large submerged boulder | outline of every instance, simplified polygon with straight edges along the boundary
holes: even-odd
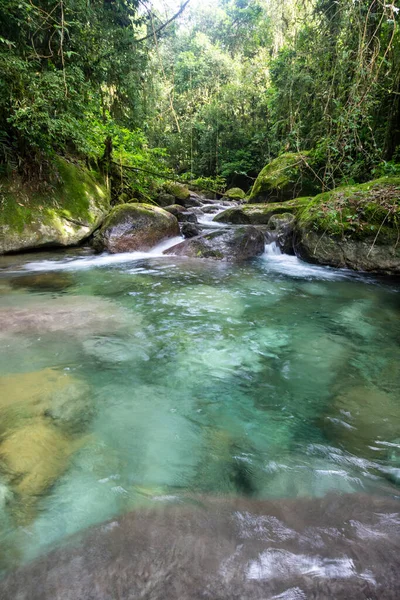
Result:
[[[60,247],[76,245],[91,235],[100,225],[110,210],[109,192],[104,180],[100,174],[89,170],[81,164],[73,163],[58,157],[54,162],[53,170],[49,183],[35,185],[25,182],[18,176],[3,178],[0,182],[0,254],[22,251],[49,246]]]
[[[97,251],[106,250],[113,253],[148,250],[166,239],[179,235],[179,226],[176,217],[163,209],[147,204],[136,203],[119,205],[112,210],[95,238],[94,246]]]
[[[363,184],[343,187],[318,195],[304,207],[299,216],[297,227],[295,250],[298,255],[308,261],[336,267],[347,267],[355,270],[391,274],[400,274],[400,234],[399,229],[400,207],[400,178],[391,178],[385,177]]]
[[[207,258],[219,260],[224,260],[232,262],[238,262],[252,258],[260,255],[264,252],[265,244],[265,239],[263,233],[254,227],[250,226],[240,226],[235,228],[225,229],[212,232],[188,239],[168,249],[165,253],[180,256],[186,256],[196,258]]]
[[[320,181],[315,172],[316,166],[309,152],[299,152],[297,153],[284,153],[265,166],[259,174],[250,193],[249,202],[278,202],[296,198],[301,196],[314,195],[321,191]]]

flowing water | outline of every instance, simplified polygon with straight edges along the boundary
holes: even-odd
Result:
[[[82,251],[1,258],[0,267],[0,512],[0,566],[5,569],[18,565],[84,528],[130,510],[191,494],[262,499],[322,497],[331,491],[398,496],[400,477],[400,410],[399,287],[397,283],[306,264],[293,257],[282,255],[272,243],[261,258],[242,265],[161,256],[163,247],[149,253],[95,256]]]

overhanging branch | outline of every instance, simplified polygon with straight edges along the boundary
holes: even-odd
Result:
[[[138,42],[142,42],[156,35],[164,29],[172,22],[181,14],[182,14],[188,4],[189,4],[190,0],[186,0],[186,1],[181,7],[179,11],[162,25],[153,32],[135,41]]]

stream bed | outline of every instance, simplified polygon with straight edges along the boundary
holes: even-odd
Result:
[[[0,569],[4,572],[38,556],[76,532],[129,511],[198,494],[221,498],[244,497],[259,500],[322,498],[331,492],[385,496],[400,497],[400,287],[397,282],[306,264],[293,257],[280,254],[272,244],[260,258],[242,265],[161,256],[164,246],[149,253],[94,256],[84,250],[0,258]]]

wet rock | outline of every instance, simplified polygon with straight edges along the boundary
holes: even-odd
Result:
[[[260,255],[264,252],[265,242],[264,235],[254,227],[248,226],[244,226],[225,230],[220,230],[193,238],[185,241],[167,250],[164,254],[202,258],[210,258],[218,260],[225,260],[233,262],[239,262]]]
[[[273,215],[270,219],[268,225],[269,230],[273,234],[269,241],[276,241],[282,251],[287,254],[293,254],[293,236],[296,220],[294,215],[290,213],[286,213],[279,215]]]
[[[218,222],[232,224],[250,224],[251,221],[248,215],[244,213],[242,209],[238,208],[230,208],[219,214],[214,217],[213,221]]]
[[[327,235],[327,232],[317,232],[309,228],[299,227],[296,234],[295,251],[298,256],[309,262],[341,268],[348,268],[359,271],[396,275],[400,274],[400,247],[394,239],[390,240],[383,237],[377,244],[373,236],[362,240]]]
[[[206,214],[211,214],[216,212],[219,210],[223,209],[223,205],[219,203],[218,204],[214,204],[215,203],[205,206],[202,207],[202,212]]]
[[[187,239],[195,237],[200,234],[200,229],[196,224],[188,222],[182,224],[181,231],[182,236]]]
[[[184,206],[187,208],[200,207],[202,204],[200,196],[191,192],[189,198],[186,199],[182,201]]]
[[[179,212],[177,216],[178,222],[183,223],[194,223],[194,224],[198,223],[198,220],[196,214],[192,212],[188,211],[183,211],[185,212]]]
[[[186,503],[181,501],[150,509],[141,509],[119,517],[72,538],[66,546],[56,549],[13,572],[0,582],[0,597],[22,600],[108,599],[117,597],[121,600],[143,597],[143,590],[150,590],[146,597],[152,600],[198,599],[263,600],[276,598],[302,600],[314,598],[319,600],[346,599],[394,600],[399,597],[398,554],[400,549],[399,504],[394,498],[360,494],[329,494],[322,498],[278,499],[272,502],[230,498],[213,499],[206,496],[194,496]]]
[[[161,207],[166,207],[175,203],[175,198],[172,194],[166,193],[160,193],[158,197],[157,198],[157,204]]]
[[[179,235],[179,227],[176,218],[167,211],[151,205],[138,203],[117,206],[111,212],[94,240],[94,246],[97,251],[106,250],[112,253],[139,251],[147,250],[166,239]]]
[[[167,207],[166,205],[165,210],[176,217],[180,214],[186,212],[187,212],[185,207],[181,205],[177,204],[173,204],[168,206]]]

